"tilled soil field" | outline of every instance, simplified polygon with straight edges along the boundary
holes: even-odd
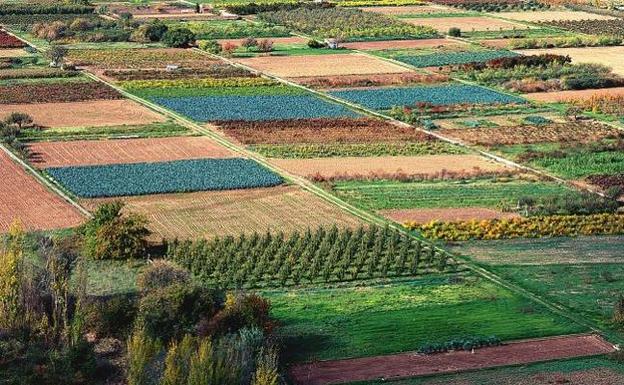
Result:
[[[7,154],[0,150],[0,200],[0,233],[6,232],[14,220],[19,220],[28,231],[58,229],[79,226],[85,219],[78,210],[50,191],[9,158]]]
[[[297,385],[325,385],[385,378],[385,379],[457,372],[502,366],[523,364],[558,359],[606,354],[615,350],[613,346],[598,336],[592,335],[579,335],[545,339],[519,341],[496,347],[478,349],[473,352],[461,351],[429,355],[423,355],[412,353],[332,361],[324,361],[294,366],[291,370],[291,375]]]
[[[584,100],[589,99],[594,96],[600,96],[604,95],[613,96],[621,95],[624,96],[624,87],[617,87],[613,88],[597,89],[573,90],[550,92],[545,92],[525,94],[522,96],[530,100],[540,102],[567,102],[577,100]]]
[[[85,82],[77,83],[67,82],[65,83],[51,83],[29,84],[23,84],[0,86],[0,104],[16,104],[62,102],[73,102],[93,100],[103,100],[122,99],[123,97],[119,92],[99,82]]]
[[[230,151],[205,137],[174,137],[168,138],[133,139],[82,141],[45,142],[39,142],[28,145],[30,162],[40,168],[86,165],[95,165],[127,163],[170,161],[188,159],[211,158],[222,158],[234,156]]]

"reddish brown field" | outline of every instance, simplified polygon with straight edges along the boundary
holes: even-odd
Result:
[[[134,125],[165,121],[165,117],[142,106],[134,101],[121,99],[122,100],[105,100],[81,102],[63,103],[17,104],[0,105],[0,118],[12,112],[21,112],[26,113],[33,117],[35,124],[45,128],[82,127],[94,127],[114,125]]]
[[[355,53],[353,54],[338,54],[295,56],[263,56],[241,59],[237,59],[238,62],[256,69],[276,76],[285,77],[330,76],[343,75],[364,74],[402,73],[411,71],[407,68],[375,58],[361,54]]]
[[[452,40],[442,39],[422,39],[418,40],[393,40],[381,41],[359,42],[352,42],[342,43],[341,46],[349,49],[364,50],[373,50],[396,49],[423,48],[432,48],[453,46],[464,45],[461,42]]]
[[[382,378],[387,379],[459,372],[494,367],[531,363],[551,360],[604,354],[614,351],[614,347],[600,337],[593,335],[582,335],[536,340],[517,341],[500,346],[478,349],[473,353],[466,351],[458,351],[440,354],[424,355],[412,353],[332,361],[324,361],[294,366],[289,372],[297,385],[324,385],[377,379]]]
[[[413,72],[408,73],[392,74],[351,75],[335,76],[323,76],[301,77],[291,79],[298,83],[309,87],[329,89],[334,88],[357,87],[366,87],[396,85],[421,84],[429,84],[449,81],[448,75],[438,74],[425,74]]]
[[[477,220],[510,218],[520,216],[514,213],[505,213],[498,210],[486,208],[475,207],[473,208],[438,208],[428,209],[424,208],[414,209],[401,209],[383,210],[378,212],[383,216],[399,223],[410,222],[423,223],[427,223],[433,220],[445,221],[463,221],[477,219]]]
[[[245,144],[283,144],[306,143],[355,143],[409,141],[429,141],[434,140],[431,136],[410,127],[398,126],[381,120],[369,118],[353,119],[346,118],[334,119],[319,118],[321,119],[268,121],[232,121],[219,123],[219,128],[228,135]]]
[[[525,94],[522,96],[533,101],[542,102],[566,102],[576,100],[586,100],[596,96],[600,96],[604,95],[615,96],[620,95],[624,96],[624,87],[614,87],[616,88],[596,89],[574,90],[551,92],[544,92]]]
[[[287,233],[295,230],[302,231],[309,227],[328,226],[332,225],[354,227],[360,224],[359,220],[335,206],[324,201],[312,194],[291,185],[269,188],[156,195],[124,198],[128,210],[144,214],[149,220],[149,227],[154,233],[152,240],[158,241],[164,238],[172,239],[203,238],[231,235],[236,236],[243,233],[274,231],[283,231]],[[109,199],[98,199],[81,202],[87,207],[93,209]]]
[[[0,200],[0,233],[7,232],[13,220],[19,220],[28,231],[56,229],[74,227],[79,225],[85,220],[78,210],[50,191],[18,165],[12,161],[4,151],[0,150]]]
[[[228,150],[206,137],[174,137],[168,138],[133,139],[80,141],[46,142],[33,143],[28,146],[30,153],[29,161],[39,168],[57,167],[80,165],[94,165],[124,163],[153,162],[205,158],[219,158],[230,157],[234,155]]]
[[[13,36],[8,33],[0,28],[0,49],[5,48],[22,48],[26,46],[25,43]]]
[[[89,82],[79,83],[67,82],[65,83],[55,83],[21,84],[0,86],[0,104],[14,104],[64,102],[73,102],[93,100],[101,100],[122,99],[123,97],[120,93],[104,84],[100,82]]]
[[[321,176],[327,179],[340,179],[351,174],[365,175],[375,173],[389,173],[402,172],[406,174],[438,174],[443,170],[450,172],[469,172],[477,168],[484,172],[507,170],[504,166],[487,160],[477,155],[428,155],[424,156],[407,156],[357,157],[299,159],[271,159],[272,163],[294,174],[306,177],[313,176]]]
[[[542,125],[538,126],[497,127],[493,128],[472,128],[444,129],[439,131],[441,135],[458,139],[470,144],[481,145],[499,145],[532,144],[546,142],[580,142],[585,143],[598,141],[607,138],[615,139],[624,137],[624,133],[620,130],[616,128],[595,122],[566,122],[566,123]]]

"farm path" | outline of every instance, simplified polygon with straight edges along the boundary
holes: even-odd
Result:
[[[438,354],[424,355],[412,352],[393,355],[309,363],[297,365],[291,368],[290,373],[296,385],[323,385],[380,379],[392,379],[437,374],[454,373],[503,366],[523,364],[577,357],[607,354],[615,350],[614,346],[597,335],[576,335],[542,339],[536,339],[510,342],[500,346],[479,349],[472,351],[456,351]]]

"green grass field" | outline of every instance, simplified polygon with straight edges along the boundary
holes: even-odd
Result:
[[[461,154],[466,153],[462,149],[440,141],[441,142],[389,143],[362,143],[340,144],[304,144],[282,145],[254,145],[249,148],[267,157],[278,158],[310,158],[333,157],[357,157],[380,156],[413,156],[428,155],[451,154]]]
[[[507,340],[581,332],[584,328],[552,313],[489,282],[470,277],[454,282],[451,277],[438,276],[378,286],[263,292],[272,302],[272,312],[282,325],[277,331],[286,344],[286,356],[295,361],[306,361],[368,356],[416,350],[425,343],[440,342],[462,337],[495,335],[503,340]]]
[[[339,182],[334,185],[334,192],[340,197],[360,207],[371,210],[421,208],[497,207],[502,203],[512,203],[521,197],[542,197],[564,193],[568,189],[556,184],[550,183],[515,180],[474,179],[476,180],[417,182],[402,182],[382,181],[378,182],[358,181]]]
[[[20,138],[25,141],[62,140],[97,139],[121,137],[158,137],[192,135],[189,129],[173,122],[163,122],[143,125],[127,125],[96,127],[53,128],[42,130],[26,130],[22,131]]]

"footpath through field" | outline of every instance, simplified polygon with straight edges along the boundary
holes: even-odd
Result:
[[[393,355],[319,362],[296,365],[290,369],[291,378],[298,385],[322,385],[381,379],[392,379],[475,370],[487,368],[531,363],[577,357],[607,354],[616,350],[612,345],[600,337],[592,334],[528,340],[511,342],[501,346],[478,349],[473,352],[461,351],[428,355],[413,353],[406,353]]]

